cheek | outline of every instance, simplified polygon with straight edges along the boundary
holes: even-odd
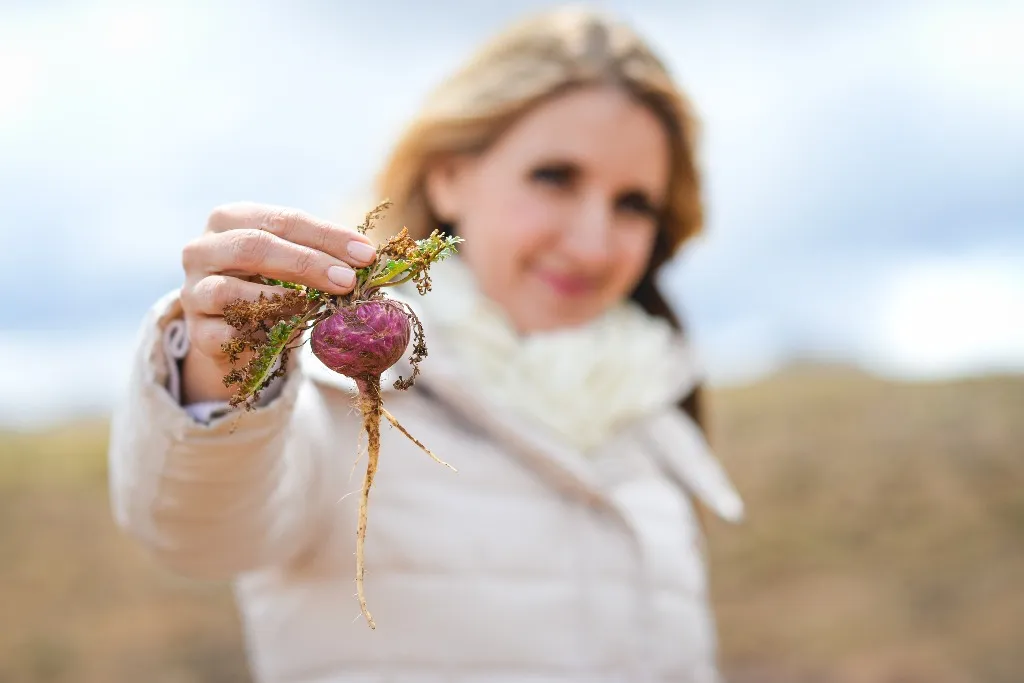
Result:
[[[510,182],[509,178],[491,179],[484,175],[477,184],[472,204],[464,215],[465,225],[460,228],[467,241],[462,250],[469,260],[503,275],[505,279],[516,277],[527,263],[545,251],[558,237],[561,223],[559,204],[525,183]]]
[[[649,262],[654,246],[657,229],[653,226],[645,225],[643,226],[633,226],[620,232],[614,242],[614,252],[617,256],[615,262],[615,286],[622,293],[628,294],[640,280]]]

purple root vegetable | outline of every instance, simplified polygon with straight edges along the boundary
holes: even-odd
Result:
[[[400,360],[410,341],[412,330],[409,315],[403,306],[390,299],[379,299],[360,302],[343,308],[317,325],[312,332],[311,341],[313,354],[329,368],[358,382],[365,377],[380,375]]]
[[[359,405],[367,438],[368,463],[363,485],[358,514],[356,553],[356,572],[357,594],[361,610],[372,630],[376,626],[366,604],[364,588],[365,559],[364,554],[369,494],[377,468],[380,449],[380,422],[383,411],[381,395],[381,374],[401,359],[409,344],[412,331],[410,313],[394,300],[384,298],[357,302],[343,308],[317,325],[310,336],[314,355],[329,368],[354,380],[359,391]],[[412,438],[389,414],[389,420]]]

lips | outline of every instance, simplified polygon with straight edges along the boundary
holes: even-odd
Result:
[[[549,271],[537,270],[536,274],[541,280],[559,295],[569,297],[579,297],[593,292],[597,285],[593,278]]]

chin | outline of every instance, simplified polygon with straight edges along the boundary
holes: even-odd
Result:
[[[540,333],[584,325],[595,319],[599,314],[594,306],[588,306],[577,303],[568,304],[563,302],[562,305],[549,306],[537,305],[532,303],[525,307],[523,314],[516,323],[518,330],[523,334]]]

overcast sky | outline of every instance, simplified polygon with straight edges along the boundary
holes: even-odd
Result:
[[[702,157],[707,180],[708,234],[685,254],[665,278],[673,300],[684,310],[714,379],[737,382],[770,370],[794,354],[856,362],[874,371],[902,377],[944,377],[996,370],[1024,371],[1024,4],[1017,2],[703,2],[634,0],[593,4],[616,11],[648,35],[692,97],[703,121]],[[362,197],[388,145],[431,86],[504,22],[546,2],[408,2],[337,3],[308,1],[283,3],[4,2],[0,8],[0,281],[7,295],[0,306],[0,424],[32,424],[108,407],[122,389],[138,320],[154,299],[181,283],[180,247],[200,231],[212,206],[239,199],[285,204],[335,218]]]

